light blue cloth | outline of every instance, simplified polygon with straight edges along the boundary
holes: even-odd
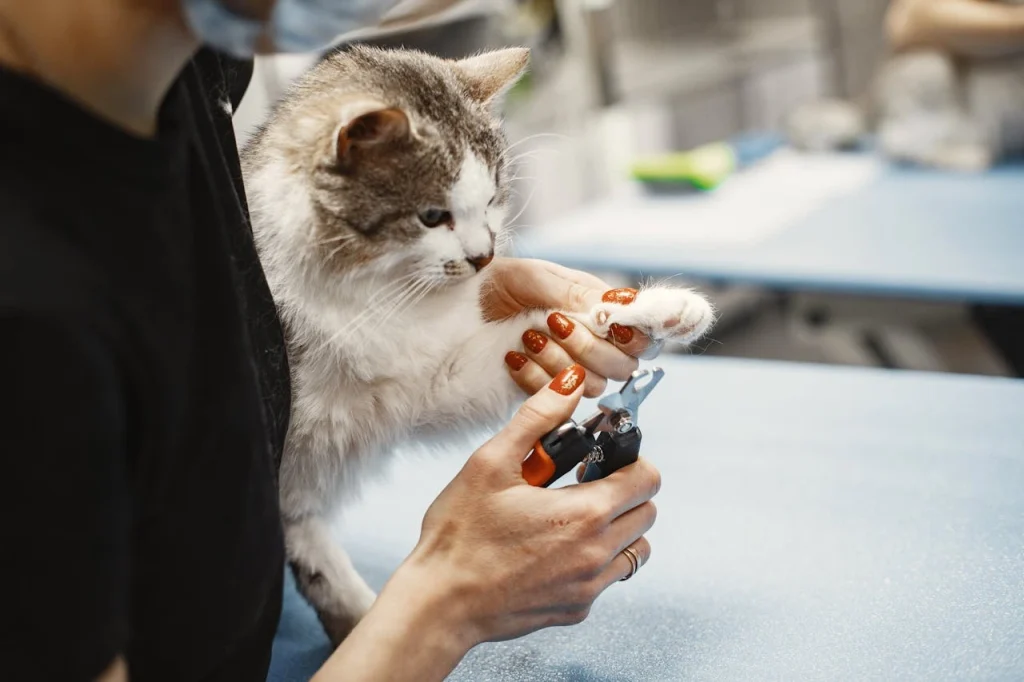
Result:
[[[724,359],[675,357],[659,360],[667,375],[640,411],[645,453],[664,473],[657,524],[650,534],[654,557],[631,581],[611,587],[582,626],[548,630],[517,641],[477,647],[450,679],[457,682],[590,682],[784,680],[816,681],[927,680],[931,682],[1024,681],[1024,381]],[[425,507],[458,469],[466,454],[406,460],[388,479],[372,485],[347,516],[343,541],[364,577],[377,589],[413,546]],[[313,614],[289,587],[274,656],[272,681],[306,680],[330,650]]]

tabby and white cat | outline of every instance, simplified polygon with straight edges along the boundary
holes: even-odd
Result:
[[[794,111],[787,120],[788,139],[798,148],[819,151],[853,146],[870,127],[876,132],[880,151],[894,161],[959,171],[980,171],[1006,158],[1024,155],[1024,54],[984,58],[957,58],[942,51],[922,50],[892,56],[886,61],[867,96],[858,104],[833,100],[809,104]],[[1008,4],[1024,4],[1024,0],[1001,0]]]
[[[292,370],[293,410],[280,473],[280,495],[288,558],[302,593],[311,602],[334,643],[344,638],[375,598],[331,535],[330,527],[343,498],[353,494],[368,470],[379,467],[398,444],[502,423],[525,397],[507,374],[503,359],[529,328],[544,329],[548,311],[534,311],[509,320],[485,322],[479,303],[495,248],[501,246],[511,181],[503,133],[493,109],[526,68],[528,50],[511,48],[453,62],[410,51],[385,51],[362,47],[329,57],[298,81],[243,152],[245,181],[258,249],[286,331]],[[656,340],[691,342],[706,332],[714,316],[706,299],[687,290],[658,287],[642,291],[630,305],[604,304],[576,319],[603,337],[613,323],[637,327]]]

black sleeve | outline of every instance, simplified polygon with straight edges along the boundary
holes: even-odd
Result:
[[[4,602],[0,610],[0,678],[14,680],[94,680],[126,647],[128,631],[129,506],[125,468],[125,407],[117,368],[108,350],[91,334],[60,324],[30,317],[0,317],[0,452],[3,490],[0,496],[0,532]]]

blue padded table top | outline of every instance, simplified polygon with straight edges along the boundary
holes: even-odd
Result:
[[[672,357],[659,361],[668,374],[641,410],[645,455],[658,463],[664,477],[650,563],[630,582],[614,585],[601,597],[584,625],[541,632],[517,641],[477,647],[449,679],[459,682],[596,682],[757,680],[846,681],[911,679],[935,681],[1024,680],[1024,381],[727,359]],[[465,451],[445,456],[411,455],[349,510],[342,531],[345,546],[363,575],[378,589],[416,541],[422,513],[463,462]],[[272,680],[306,680],[329,650],[314,615],[289,586],[274,655]]]
[[[776,231],[748,241],[680,240],[679,234],[694,227],[686,224],[695,204],[708,201],[711,195],[633,198],[636,218],[657,223],[638,231],[636,224],[626,224],[619,231],[599,230],[588,236],[586,224],[597,225],[606,215],[628,216],[621,199],[610,199],[524,232],[516,248],[522,255],[552,260],[572,267],[595,270],[613,270],[658,277],[680,274],[694,278],[789,289],[991,303],[1024,304],[1024,164],[1009,165],[975,176],[881,165],[878,174],[857,190],[835,196]],[[734,223],[745,218],[722,215],[723,222]],[[837,165],[859,155],[836,156]],[[672,205],[688,211],[673,217]],[[640,210],[657,205],[657,214]]]

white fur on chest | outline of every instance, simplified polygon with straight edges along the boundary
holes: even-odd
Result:
[[[358,474],[382,461],[389,450],[429,421],[439,389],[452,370],[453,350],[462,347],[484,326],[479,310],[479,282],[475,279],[434,294],[379,327],[371,321],[354,334],[349,334],[349,325],[367,310],[357,296],[335,307],[331,314],[317,319],[306,316],[306,330],[318,329],[317,338],[334,339],[317,347],[304,349],[293,375],[295,401],[293,405],[289,444],[283,465],[283,491],[287,497],[293,492],[314,491],[316,505],[333,504]],[[304,496],[286,502],[303,506],[315,501]]]

